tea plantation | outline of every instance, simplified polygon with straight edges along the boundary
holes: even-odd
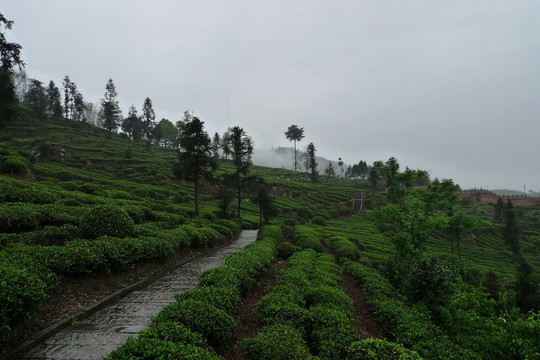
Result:
[[[449,229],[448,216],[456,210],[445,203],[443,184],[416,191],[404,186],[398,197],[383,185],[373,192],[364,179],[345,179],[321,176],[319,183],[311,183],[307,173],[254,166],[249,170],[268,191],[276,211],[260,232],[259,241],[230,256],[223,266],[204,272],[196,289],[177,295],[177,301],[163,309],[147,330],[110,354],[109,359],[158,358],[170,353],[188,354],[195,359],[219,359],[230,342],[244,298],[279,257],[287,259],[286,269],[280,273],[277,285],[267,289],[257,305],[258,335],[240,342],[246,359],[336,359],[421,358],[492,359],[497,358],[540,359],[540,332],[538,280],[540,269],[540,211],[526,208],[515,210],[519,234],[519,250],[509,245],[503,235],[505,225],[494,220],[494,205],[459,204],[475,222],[469,233],[459,237],[459,254]],[[264,222],[256,196],[257,188],[244,185],[240,219],[236,217],[234,196],[226,202],[225,181],[208,181],[200,191],[200,216],[194,217],[194,192],[192,183],[177,181],[172,173],[177,153],[171,149],[135,142],[84,123],[36,119],[24,112],[17,123],[8,122],[0,137],[0,341],[7,339],[14,328],[39,311],[44,302],[66,277],[99,272],[125,272],[146,261],[167,259],[181,251],[214,246],[232,239],[243,229],[256,229]],[[386,340],[364,339],[355,330],[352,301],[342,289],[344,271],[364,290],[367,304],[388,336]],[[351,217],[353,192],[365,191],[364,213]],[[235,172],[230,160],[219,159],[216,178]],[[410,226],[413,220],[425,228],[421,234]],[[498,286],[485,281],[494,273]],[[424,204],[437,204],[431,210]]]

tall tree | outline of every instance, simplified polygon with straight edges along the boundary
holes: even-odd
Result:
[[[458,256],[461,260],[460,246],[460,242],[463,237],[469,235],[472,231],[478,224],[475,218],[462,211],[460,207],[456,205],[453,215],[449,218],[449,226],[448,230],[450,234],[452,255],[454,254],[454,250],[453,246],[454,240],[457,242]]]
[[[72,84],[73,86],[71,90],[73,98],[74,118],[79,121],[86,122],[87,122],[87,120],[85,116],[85,103],[83,97],[83,96],[78,90],[75,84],[73,82]]]
[[[44,115],[47,108],[47,96],[44,88],[39,80],[32,79],[30,82],[30,86],[24,96],[24,103],[30,106],[34,113],[40,116]]]
[[[22,46],[16,43],[7,42],[4,32],[2,31],[2,27],[11,31],[13,21],[6,19],[4,15],[0,12],[0,59],[1,63],[0,68],[0,127],[8,120],[14,117],[17,111],[17,99],[13,79],[15,66],[18,66],[20,70],[25,65],[20,56],[20,53]]]
[[[118,102],[116,89],[113,80],[109,79],[106,85],[106,91],[103,99],[101,99],[101,105],[100,116],[103,122],[103,127],[109,131],[109,137],[114,129],[115,132],[120,123],[122,116],[120,108]]]
[[[241,197],[242,179],[247,176],[250,166],[252,165],[251,156],[253,152],[253,140],[245,132],[242,128],[237,126],[228,129],[222,140],[222,148],[226,156],[231,156],[235,169],[234,175],[237,188],[238,207],[237,211],[239,219],[241,215]]]
[[[316,156],[315,155],[316,149],[313,143],[314,142],[310,142],[306,148],[306,152],[308,156],[308,167],[310,174],[310,179],[312,183],[316,183],[318,180],[318,174],[319,176],[317,169],[318,164],[316,160]]]
[[[497,202],[495,208],[495,215],[494,213],[495,220],[497,223],[501,223],[503,218],[503,215],[505,207],[504,203],[501,197],[498,197]]]
[[[296,125],[291,125],[285,133],[286,138],[290,141],[294,141],[294,148],[295,156],[294,169],[296,172],[297,168],[297,152],[296,143],[297,141],[301,141],[304,137],[303,132],[304,134],[304,129],[300,128]]]
[[[509,200],[503,212],[504,223],[501,229],[504,241],[510,246],[514,254],[514,255],[518,256],[520,251],[520,232],[515,216],[513,205]]]
[[[46,91],[47,101],[47,112],[54,117],[58,118],[62,116],[61,94],[59,89],[52,80],[51,80]]]
[[[147,142],[147,144],[149,147],[152,139],[152,131],[156,125],[155,122],[155,114],[152,103],[151,98],[147,97],[144,102],[142,110],[143,134],[143,135]]]
[[[219,151],[221,147],[221,138],[219,134],[219,133],[216,132],[213,137],[212,142],[212,150],[214,159],[217,160],[219,157]]]
[[[62,83],[64,91],[64,115],[65,119],[72,119],[71,114],[72,116],[71,110],[73,109],[72,102],[73,104],[72,89],[72,83],[68,75],[67,77],[67,74],[64,78]]]
[[[274,204],[274,200],[270,194],[267,187],[264,182],[264,178],[256,178],[256,187],[255,194],[253,198],[253,202],[259,206],[259,226],[261,228],[263,219],[264,219],[265,224],[269,224],[271,218],[276,216],[278,212],[276,207]]]
[[[155,129],[157,128],[156,133],[159,139],[158,142],[160,142],[166,147],[172,147],[177,138],[177,134],[176,127],[167,119],[163,118],[158,124]]]
[[[175,167],[175,174],[178,179],[193,182],[195,193],[195,215],[199,216],[199,198],[200,182],[211,178],[216,168],[216,164],[212,156],[211,145],[211,140],[204,128],[204,122],[200,121],[197,117],[193,117],[185,122],[185,126],[179,137],[179,141],[181,149],[178,154],[178,161]]]
[[[344,163],[341,157],[339,158],[338,159],[338,165],[340,169],[340,177],[343,177],[343,169]]]
[[[328,176],[335,176],[335,171],[332,162],[329,162],[325,170],[325,174]]]
[[[140,141],[142,138],[142,129],[143,127],[141,118],[137,114],[137,110],[133,104],[128,111],[128,117],[123,120],[122,125],[122,129],[128,136],[131,140],[136,141]]]
[[[371,168],[370,166],[369,172],[368,181],[372,188],[372,192],[375,193],[378,184],[381,178],[378,168],[376,166],[372,166]]]

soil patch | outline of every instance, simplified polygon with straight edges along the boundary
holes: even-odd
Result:
[[[353,313],[355,320],[355,328],[362,338],[372,338],[383,339],[387,337],[381,327],[375,319],[374,315],[364,301],[365,297],[363,290],[354,280],[351,275],[344,273],[344,281],[342,284],[342,288],[351,299],[353,303]]]
[[[158,260],[139,263],[120,271],[108,273],[104,271],[90,274],[81,274],[65,276],[60,286],[53,291],[40,309],[35,312],[30,318],[15,327],[6,341],[0,344],[0,354],[4,354],[13,350],[27,340],[34,334],[65,318],[68,318],[101,299],[113,293],[122,288],[161,272],[174,269],[179,264],[186,259],[197,254],[205,254],[211,252],[212,248],[180,251],[174,257]]]
[[[223,355],[228,360],[243,360],[242,350],[240,344],[240,342],[244,339],[256,336],[259,325],[257,321],[256,306],[259,301],[265,293],[266,289],[270,286],[276,285],[278,281],[280,271],[286,267],[286,262],[283,260],[278,260],[257,284],[256,288],[249,292],[245,298],[244,297],[243,305],[239,312],[239,323],[233,338],[233,342],[229,348],[227,348]]]
[[[363,338],[375,338],[379,339],[390,338],[389,336],[386,336],[382,328],[377,322],[373,313],[364,301],[365,297],[364,291],[355,281],[352,276],[343,272],[344,280],[341,286],[343,290],[352,300],[353,314],[355,320],[354,327],[358,334]],[[325,244],[324,248],[324,252],[335,257],[335,255],[331,249]]]

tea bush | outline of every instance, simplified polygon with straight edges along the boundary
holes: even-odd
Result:
[[[179,360],[183,359],[204,360],[223,360],[222,356],[218,356],[213,350],[207,348],[199,347],[195,345],[152,338],[144,337],[137,339],[130,337],[125,344],[122,345],[104,358],[108,360],[143,359],[175,359]]]
[[[283,242],[277,246],[277,256],[282,259],[286,260],[296,252],[296,250],[295,246],[288,242]]]
[[[248,338],[242,341],[241,345],[245,359],[250,360],[300,360],[313,359],[305,342],[300,333],[294,327],[282,324],[275,325],[266,327],[254,338]]]
[[[313,229],[309,227],[305,226],[297,226],[293,239],[293,243],[303,249],[312,249],[318,252],[322,252],[323,248],[320,242],[318,233]]]
[[[134,222],[127,212],[121,208],[111,205],[103,205],[92,208],[88,214],[81,220],[80,228],[85,237],[93,239],[104,235],[118,237],[123,237],[131,235],[134,233]]]
[[[24,157],[15,155],[17,156],[8,156],[3,159],[1,163],[1,169],[3,173],[17,175],[22,175],[28,172],[28,167],[26,159]]]
[[[411,360],[421,360],[422,358],[416,352],[406,349],[402,345],[390,342],[383,339],[367,339],[359,341],[353,342],[347,350],[347,360],[371,360],[388,359]]]
[[[188,299],[175,302],[163,308],[157,316],[153,320],[153,324],[172,321],[180,323],[194,331],[200,333],[203,337],[207,339],[209,344],[213,346],[217,346],[225,343],[231,339],[236,328],[237,322],[232,316],[210,304],[205,301],[199,301]]]

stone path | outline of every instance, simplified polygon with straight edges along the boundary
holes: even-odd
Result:
[[[200,274],[207,269],[220,266],[228,255],[243,248],[256,240],[257,231],[242,231],[238,239],[230,244],[219,246],[209,255],[197,258],[190,262],[180,267],[170,274],[158,280],[141,290],[132,292],[117,302],[60,331],[20,356],[19,359],[61,359],[65,360],[86,359],[100,359],[125,342],[128,337],[140,333],[154,316],[166,305],[174,301],[173,295],[192,288],[197,284]]]

